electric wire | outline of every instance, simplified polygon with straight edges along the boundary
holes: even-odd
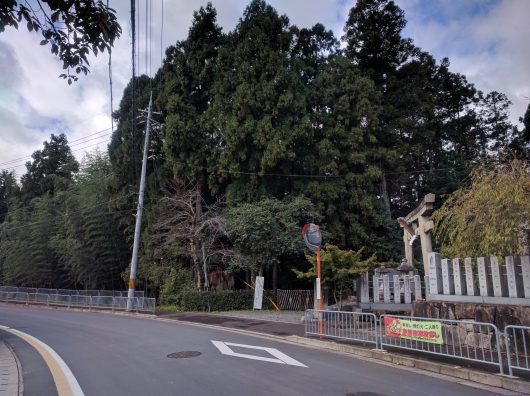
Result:
[[[164,0],[161,0],[161,21],[160,40],[160,65],[161,69],[163,65],[163,39],[164,19]]]
[[[81,151],[86,149],[89,148],[97,146],[101,144],[109,143],[109,139],[107,139],[89,145],[87,146],[81,147],[74,150],[70,150],[71,153]],[[21,162],[23,163],[19,163],[5,167],[6,168],[1,168],[0,171],[7,171],[7,170],[16,168],[21,167],[26,165],[26,162]],[[83,142],[81,143],[85,143],[87,142]],[[32,158],[31,156],[28,158]]]
[[[148,0],[145,0],[145,38],[144,36],[145,44],[145,74],[148,75],[148,44],[149,40],[148,31]]]
[[[69,146],[72,146],[72,143],[77,142],[83,140],[94,140],[92,139],[88,139],[86,138],[100,134],[101,134],[110,130],[112,128],[106,128],[106,129],[87,135],[84,137],[73,140],[69,142]],[[4,166],[9,164],[16,163],[23,160],[30,159],[33,157],[29,155],[27,156],[21,157],[0,163],[0,166]],[[110,134],[106,134],[102,136],[105,136]]]
[[[80,138],[70,141],[69,144],[82,140],[84,140],[88,137],[103,133],[111,129],[112,128],[107,128],[90,134],[85,136],[85,137]],[[21,157],[0,163],[0,166],[15,162],[22,160],[31,158],[31,154],[27,156]]]
[[[111,126],[112,132],[114,132],[113,107],[113,96],[112,75],[112,45],[109,45],[108,52],[109,52],[108,69],[109,78],[110,94],[110,110]],[[109,7],[109,0],[107,0],[106,6],[107,10],[107,14],[108,13]]]
[[[152,80],[152,0],[149,0],[149,76]],[[152,84],[152,82],[149,83]]]

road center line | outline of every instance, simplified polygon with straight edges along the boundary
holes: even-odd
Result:
[[[74,375],[61,357],[49,346],[35,337],[21,331],[0,325],[0,329],[10,333],[22,339],[35,348],[45,361],[51,373],[56,386],[57,390],[59,396],[84,396],[84,394]]]

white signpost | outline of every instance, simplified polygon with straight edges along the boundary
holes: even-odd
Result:
[[[253,309],[257,309],[261,310],[262,308],[263,293],[264,285],[264,277],[260,276],[256,276],[255,283],[255,289],[254,296]]]

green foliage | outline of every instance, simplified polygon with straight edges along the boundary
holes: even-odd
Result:
[[[84,288],[103,288],[120,289],[125,286],[121,280],[120,275],[129,260],[129,249],[116,216],[110,208],[109,201],[118,198],[110,196],[109,191],[115,182],[107,155],[97,154],[86,157],[77,183],[58,199],[62,201],[62,213],[57,217],[58,227],[51,238],[52,244],[61,265],[67,271],[69,281]],[[132,210],[126,211],[131,214]]]
[[[304,248],[303,240],[300,235],[301,226],[307,222],[312,221],[318,222],[320,218],[311,202],[306,198],[300,196],[293,199],[288,198],[281,201],[273,198],[266,198],[254,203],[244,203],[235,207],[226,209],[225,213],[228,234],[236,250],[240,252],[239,256],[234,258],[230,263],[229,269],[233,271],[239,269],[251,269],[257,271],[262,271],[279,262],[281,257],[301,253]]]
[[[332,292],[336,304],[340,304],[341,299],[345,296],[345,292],[353,289],[353,281],[361,275],[371,269],[375,264],[376,256],[373,255],[367,258],[363,258],[363,250],[362,248],[355,252],[351,250],[342,250],[338,247],[330,244],[325,244],[321,250],[321,282],[322,288]],[[306,255],[307,260],[313,265],[305,272],[294,270],[298,278],[312,280],[316,278],[316,255]]]
[[[95,55],[111,48],[121,33],[121,28],[117,20],[115,10],[108,8],[102,0],[92,1],[68,0],[63,1],[45,0],[37,2],[39,9],[34,8],[27,2],[22,3],[15,0],[3,0],[0,6],[0,32],[4,31],[6,26],[11,26],[17,29],[20,23],[25,23],[28,30],[37,32],[41,31],[42,38],[41,45],[50,45],[51,52],[59,57],[67,73],[59,76],[68,80],[68,84],[77,80],[77,76],[71,74],[69,69],[74,69],[76,74],[84,73],[86,75],[89,71],[87,55],[91,52]]]
[[[483,165],[472,172],[470,186],[455,191],[433,215],[435,223],[434,233],[441,246],[441,253],[446,257],[462,257],[469,256],[473,257],[491,255],[503,256],[520,254],[524,249],[520,235],[522,228],[528,228],[528,220],[530,216],[530,168],[528,162],[513,160],[507,165],[492,170]]]
[[[16,177],[14,171],[10,172],[6,170],[2,170],[0,173],[0,224],[3,222],[8,212],[9,207],[11,201],[18,197],[20,189],[16,181]]]
[[[302,268],[303,243],[298,231],[304,222],[318,222],[325,231],[325,240],[336,246],[328,248],[330,288],[339,299],[359,271],[363,272],[374,254],[383,262],[401,258],[401,238],[395,218],[405,215],[429,192],[442,199],[460,187],[478,161],[501,162],[509,150],[518,158],[529,158],[530,106],[522,121],[525,127],[522,131],[509,124],[509,99],[500,92],[482,93],[462,75],[451,72],[448,58],[438,62],[428,53],[421,50],[401,34],[406,24],[405,14],[392,0],[359,0],[351,10],[345,27],[344,52],[332,32],[320,24],[301,30],[262,0],[252,0],[233,31],[224,33],[217,23],[216,9],[210,4],[195,11],[187,38],[169,47],[162,67],[153,79],[143,75],[128,83],[115,118],[117,123],[107,154],[90,157],[79,171],[64,135],[52,136],[29,162],[19,190],[14,174],[0,173],[0,279],[3,283],[98,288],[120,288],[129,262],[145,126],[137,110],[146,107],[152,89],[157,119],[164,127],[153,129],[149,155],[138,282],[144,290],[160,295],[165,302],[181,305],[191,277],[200,283],[211,264],[222,270],[280,274],[282,287],[295,285],[293,268]],[[101,2],[68,1],[47,3],[56,22],[71,24],[71,43],[49,42],[70,68],[77,55],[81,73],[88,53],[108,49],[120,32],[111,10],[107,11]],[[225,202],[230,239],[221,231],[210,249],[202,249],[205,234],[185,223],[175,221],[160,234],[157,224],[183,213],[165,205],[171,195],[161,187],[171,185],[180,190],[193,185],[202,202],[195,210]],[[493,253],[502,250],[492,241],[524,224],[516,215],[495,218],[501,229],[476,214],[457,223],[462,230],[470,225],[480,235],[467,241],[486,243]],[[466,241],[466,236],[452,234],[453,212],[467,193],[463,190],[450,200],[438,227],[447,249]],[[485,206],[490,211],[524,206],[514,184],[502,183],[498,199]],[[20,2],[9,0],[0,6],[0,30],[25,16]],[[503,243],[511,243],[510,255],[518,249],[511,235]],[[75,39],[74,29],[87,29],[84,36]],[[480,206],[493,197],[480,193]],[[195,305],[207,310],[202,296]],[[31,30],[39,25],[30,14]],[[489,180],[484,169],[479,180]],[[188,255],[182,254],[184,244],[189,247]],[[465,252],[480,250],[475,245]]]
[[[79,165],[72,154],[65,134],[56,135],[52,134],[49,142],[45,141],[43,149],[35,151],[32,155],[33,160],[26,163],[27,172],[21,177],[21,191],[23,199],[27,202],[31,199],[49,193],[53,195],[56,191],[65,191],[72,180],[74,175],[79,169]]]
[[[184,297],[188,294],[196,291],[195,281],[191,269],[179,267],[171,268],[171,269],[161,288],[159,296],[159,304],[167,304],[174,305],[179,308],[182,307]]]
[[[75,183],[71,182],[64,186],[64,190],[53,189],[31,200],[28,206],[19,201],[13,201],[5,221],[0,227],[0,271],[1,281],[7,284],[42,287],[68,287],[121,289],[125,286],[120,280],[120,274],[128,263],[129,251],[123,232],[115,215],[110,209],[108,204],[111,199],[109,192],[114,182],[107,156],[99,154],[88,157]],[[50,172],[46,176],[65,180],[64,176]]]
[[[176,179],[185,185],[189,182],[198,185],[201,191],[205,194],[207,183],[214,189],[217,184],[216,178],[208,173],[215,165],[215,159],[220,137],[218,133],[212,133],[212,127],[206,122],[205,112],[210,108],[213,94],[212,90],[215,79],[215,67],[219,49],[225,38],[216,22],[216,11],[209,2],[206,8],[202,7],[196,12],[186,40],[178,42],[166,50],[166,59],[161,71],[162,85],[160,96],[158,100],[166,116],[164,132],[164,149],[167,154],[168,161]]]
[[[242,310],[252,309],[254,297],[254,290],[226,290],[221,292],[207,291],[190,291],[182,296],[181,305],[181,309],[184,311],[219,311]],[[266,310],[274,308],[269,299],[275,298],[270,291],[264,290],[262,309]]]
[[[384,82],[385,76],[391,75],[400,65],[404,63],[413,51],[412,39],[402,39],[401,32],[406,24],[404,12],[392,0],[359,0],[351,10],[345,28],[345,33],[343,40],[347,42],[346,54],[358,64],[362,70],[368,73],[378,85]]]

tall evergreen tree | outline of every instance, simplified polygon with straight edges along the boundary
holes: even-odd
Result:
[[[206,7],[201,7],[194,15],[187,39],[177,43],[166,50],[166,58],[162,70],[163,88],[160,99],[165,117],[165,127],[164,131],[165,143],[164,148],[168,158],[168,164],[175,176],[175,180],[180,180],[183,184],[192,183],[199,186],[203,194],[207,193],[208,181],[213,188],[216,183],[215,177],[209,175],[215,165],[215,158],[221,137],[216,129],[207,124],[203,114],[211,107],[213,93],[212,90],[215,79],[215,65],[219,50],[225,39],[217,22],[217,12],[209,2]]]
[[[10,172],[6,170],[2,170],[0,173],[0,223],[2,223],[7,215],[10,201],[18,197],[20,189],[16,181],[16,177],[14,171]]]
[[[236,28],[229,36],[228,42],[221,50],[218,57],[218,77],[214,87],[213,103],[206,116],[213,133],[220,135],[222,139],[218,147],[215,176],[227,184],[227,200],[231,202],[252,199],[265,195],[277,193],[278,181],[258,176],[282,167],[283,160],[294,158],[293,142],[304,133],[308,120],[305,110],[304,88],[297,73],[289,65],[289,53],[293,40],[287,16],[280,16],[272,7],[261,0],[254,0],[246,9]]]
[[[74,173],[78,171],[79,165],[72,154],[65,134],[56,135],[52,134],[49,142],[45,141],[43,149],[35,151],[32,155],[33,160],[26,163],[27,172],[21,177],[22,191],[22,196],[26,202],[30,199],[41,196],[46,193],[52,194],[58,190],[64,190],[72,180]]]
[[[361,70],[372,78],[378,87],[383,85],[389,76],[393,74],[399,66],[406,62],[415,49],[411,39],[403,39],[400,34],[406,25],[405,13],[391,0],[358,0],[355,6],[351,9],[344,29],[345,33],[343,40],[347,43],[346,54]]]

